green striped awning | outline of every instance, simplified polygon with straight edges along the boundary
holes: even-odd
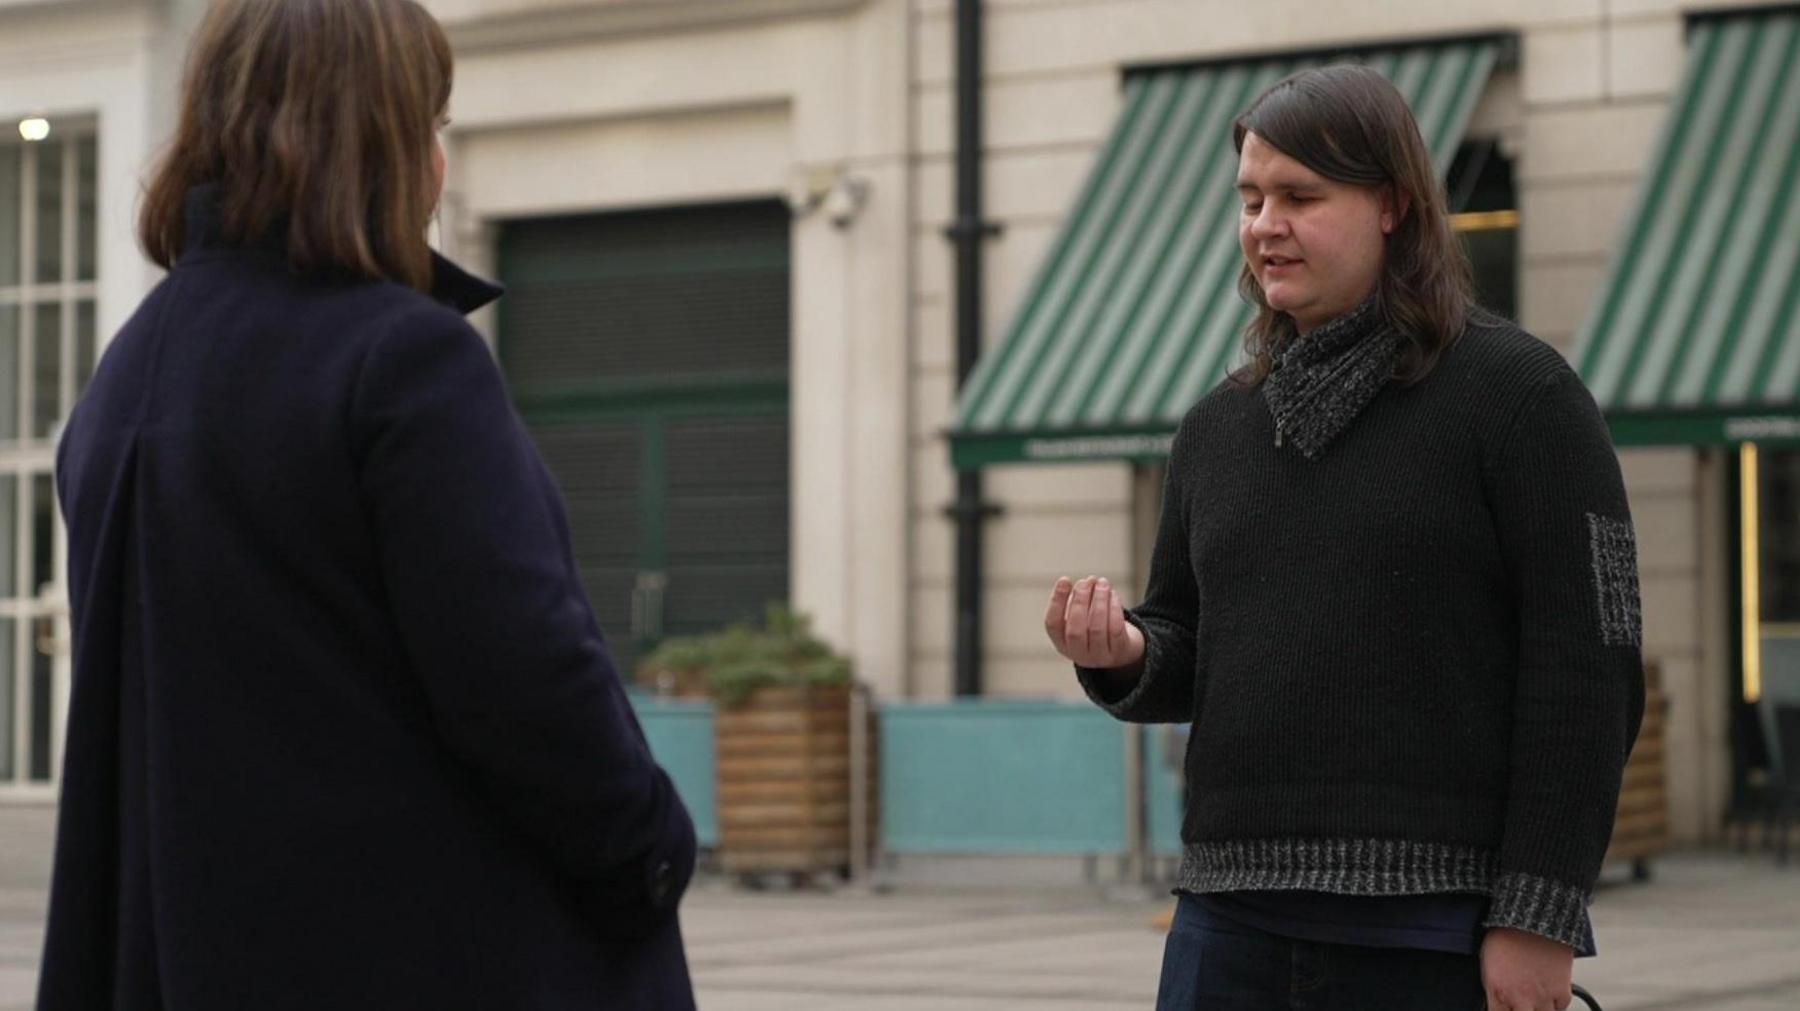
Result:
[[[1800,9],[1698,20],[1691,29],[1688,67],[1607,281],[1577,343],[1576,366],[1609,416],[1616,441],[1622,444],[1709,444],[1800,440],[1800,203],[1800,18]]]
[[[1126,80],[1123,110],[1064,227],[999,345],[980,362],[963,390],[951,434],[954,464],[964,469],[998,462],[1160,457],[1186,409],[1239,362],[1242,334],[1253,310],[1235,291],[1240,260],[1231,122],[1263,89],[1300,68],[1351,60],[1371,65],[1393,80],[1412,106],[1441,176],[1447,169],[1500,52],[1499,39],[1402,46],[1371,51],[1250,60],[1134,73]]]

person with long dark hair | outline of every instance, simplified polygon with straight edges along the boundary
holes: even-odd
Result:
[[[69,533],[74,682],[39,1005],[40,1009],[686,1009],[694,1004],[675,911],[696,859],[694,828],[670,781],[652,758],[579,580],[560,494],[514,412],[488,347],[462,316],[501,294],[432,252],[425,236],[444,182],[441,130],[453,80],[450,47],[438,23],[413,0],[215,0],[190,50],[176,135],[147,188],[140,239],[167,273],[110,344],[59,445],[56,478]]]
[[[1616,454],[1595,401],[1555,349],[1474,304],[1468,268],[1416,123],[1396,88],[1372,69],[1345,64],[1303,71],[1268,88],[1236,122],[1242,295],[1259,309],[1246,335],[1246,365],[1195,404],[1175,436],[1145,598],[1128,611],[1108,579],[1057,580],[1045,617],[1046,631],[1096,703],[1125,721],[1191,723],[1178,907],[1164,956],[1158,1008],[1221,1011],[1382,1008],[1386,1011],[1560,1011],[1570,1003],[1573,958],[1595,950],[1587,906],[1608,843],[1625,761],[1642,719],[1641,622],[1633,528]]]

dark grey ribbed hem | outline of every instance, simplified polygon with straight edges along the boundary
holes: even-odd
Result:
[[[1198,893],[1243,890],[1305,890],[1360,895],[1396,895],[1456,892],[1489,893],[1498,872],[1496,856],[1487,850],[1399,840],[1308,839],[1267,839],[1187,844],[1175,883],[1178,889]]]
[[[1487,927],[1505,927],[1528,931],[1579,949],[1587,931],[1589,894],[1582,889],[1545,878],[1517,872],[1502,875],[1492,889],[1492,902],[1484,922]]]
[[[1574,887],[1525,873],[1499,873],[1497,856],[1489,850],[1403,840],[1315,839],[1262,839],[1185,845],[1176,880],[1176,890],[1202,894],[1227,891],[1300,890],[1371,896],[1453,893],[1472,893],[1492,896],[1484,926],[1514,928],[1540,935],[1580,949],[1588,929],[1588,893]]]

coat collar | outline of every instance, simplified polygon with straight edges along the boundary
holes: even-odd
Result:
[[[504,294],[505,287],[470,273],[433,249],[431,254],[432,272],[431,297],[454,308],[459,312],[466,315],[494,302]]]
[[[432,276],[429,296],[465,315],[492,303],[504,294],[504,287],[472,274],[433,249],[431,253]],[[186,195],[184,202],[185,243],[182,256],[184,260],[201,251],[230,248],[224,240],[217,184],[209,183],[192,188]],[[246,250],[285,259],[285,228],[278,226],[242,246]]]

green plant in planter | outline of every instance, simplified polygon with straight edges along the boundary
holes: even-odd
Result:
[[[850,684],[853,675],[850,662],[812,634],[809,619],[783,605],[770,604],[763,627],[737,623],[717,633],[667,638],[639,664],[639,680],[658,685],[700,682],[721,706],[738,706],[759,688]]]
[[[654,650],[640,659],[636,669],[636,681],[659,695],[690,696],[707,694],[705,672],[712,666],[715,649],[710,635],[694,635],[665,638]]]

